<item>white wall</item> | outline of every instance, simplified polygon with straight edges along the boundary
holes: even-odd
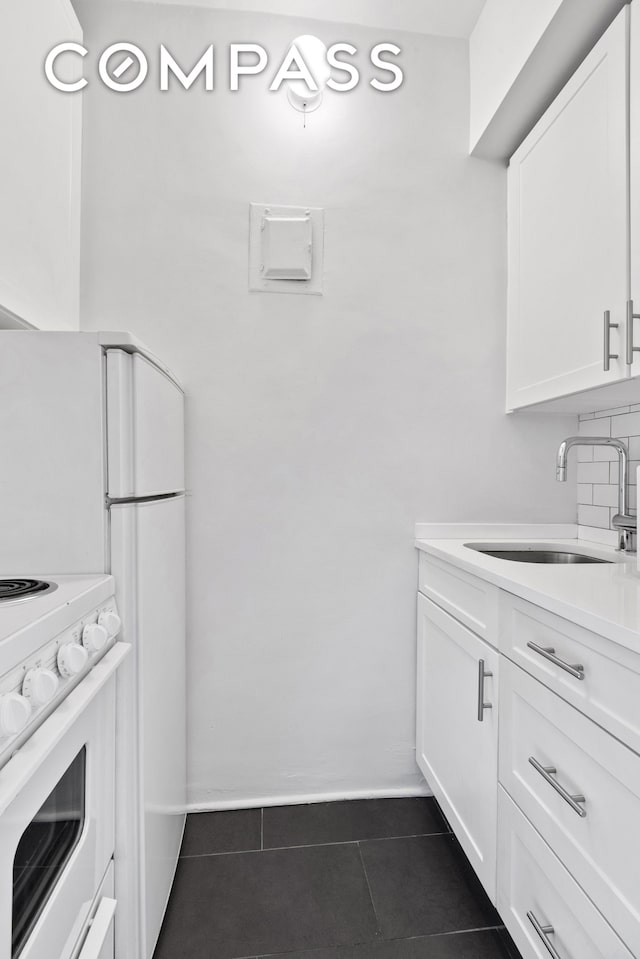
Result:
[[[627,0],[487,0],[470,37],[470,150],[479,156],[508,159]]]
[[[471,103],[470,124],[470,136],[472,147],[479,140],[538,43],[561,4],[562,0],[488,0],[471,35],[469,44],[471,72],[470,99]]]
[[[52,88],[44,77],[43,63],[48,52],[57,42],[82,40],[82,32],[69,0],[2,0],[0,7],[0,120],[2,136],[0,163],[0,328],[17,326],[16,317],[42,329],[78,329],[81,130],[81,98],[65,96]],[[61,63],[65,78],[73,80],[74,65]]]
[[[575,491],[554,482],[557,441],[576,429],[576,419],[504,416],[505,252],[505,170],[468,156],[468,45],[462,41],[400,35],[408,82],[396,95],[381,95],[364,86],[355,94],[330,96],[305,128],[283,95],[264,94],[262,81],[248,82],[238,95],[226,94],[220,73],[218,92],[156,93],[153,85],[125,98],[93,86],[85,103],[83,316],[87,327],[129,327],[175,368],[187,388],[189,511],[189,742],[191,801],[200,804],[422,789],[414,759],[415,605],[417,562],[412,541],[414,521],[575,521]],[[312,29],[326,40],[349,39],[366,51],[379,32],[252,16],[119,3],[103,9],[82,8],[87,44],[95,51],[114,39],[138,40],[151,53],[162,40],[188,62],[211,40],[222,51],[231,40],[254,40],[282,53],[296,34]],[[248,294],[248,202],[319,205],[326,209],[324,297]]]

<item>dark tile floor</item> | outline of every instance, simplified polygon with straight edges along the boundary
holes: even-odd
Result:
[[[154,959],[262,959],[279,955],[291,959],[520,959],[517,952],[433,799],[393,799],[328,803],[189,815],[175,883]]]

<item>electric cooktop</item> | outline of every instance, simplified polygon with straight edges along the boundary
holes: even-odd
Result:
[[[0,579],[0,603],[5,602],[9,602],[26,599],[56,590],[58,585],[53,582],[43,580],[27,578],[13,578],[11,579]]]

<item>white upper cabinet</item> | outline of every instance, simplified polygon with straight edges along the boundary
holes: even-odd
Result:
[[[630,305],[629,314],[640,313],[640,58],[640,0],[636,0],[630,7],[631,40],[630,45],[630,90],[634,92],[630,100],[630,168],[631,192],[630,269]],[[625,341],[625,354],[632,376],[636,377],[640,375],[640,353],[637,348],[640,347],[640,319],[629,315],[629,324]]]
[[[50,330],[79,328],[79,290],[80,185],[82,94],[65,94],[52,87],[45,78],[43,65],[50,48],[64,41],[82,42],[82,31],[69,0],[2,0],[0,7],[0,117],[2,136],[0,167],[0,326],[5,326],[10,313],[36,327]],[[64,80],[76,80],[82,71],[80,56],[60,57],[57,73]]]
[[[507,409],[515,409],[623,380],[629,374],[625,359],[626,304],[629,297],[629,7],[624,8],[513,156],[508,171],[509,284],[507,354]],[[605,356],[607,339],[610,345],[611,360]],[[609,336],[605,332],[606,317],[611,325]],[[640,319],[636,337],[640,346]]]

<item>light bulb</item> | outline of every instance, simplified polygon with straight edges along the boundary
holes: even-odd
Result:
[[[324,43],[318,38],[312,35],[302,35],[294,40],[292,44],[297,50],[318,87],[315,91],[310,89],[304,79],[287,81],[288,88],[287,93],[289,101],[294,108],[302,112],[312,112],[318,108],[322,101],[324,88],[330,76],[330,70],[327,60],[327,49]]]

